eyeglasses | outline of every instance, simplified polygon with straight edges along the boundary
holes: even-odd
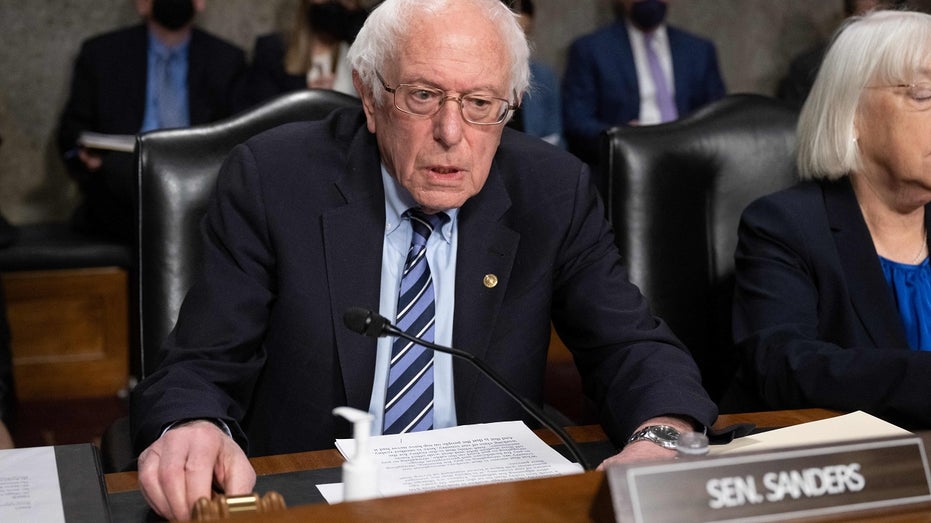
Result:
[[[898,89],[903,90],[906,95],[909,104],[918,109],[931,109],[931,83],[917,83],[915,84],[905,84],[887,85],[867,86],[873,89],[885,88]]]
[[[393,95],[395,108],[403,112],[418,116],[429,117],[438,113],[444,103],[448,100],[454,100],[459,106],[461,115],[465,121],[477,125],[494,125],[504,123],[510,111],[519,108],[506,99],[484,95],[466,94],[459,96],[450,96],[443,90],[415,84],[407,84],[401,83],[394,87],[389,87],[379,72],[375,72],[385,91]]]

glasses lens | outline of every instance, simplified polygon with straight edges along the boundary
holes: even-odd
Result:
[[[395,105],[399,110],[412,114],[422,116],[431,116],[439,111],[442,104],[450,98],[458,103],[461,114],[467,122],[479,124],[494,124],[502,122],[506,116],[510,105],[506,100],[488,97],[469,95],[460,98],[448,97],[443,91],[421,86],[400,84],[395,91]]]
[[[500,122],[503,118],[507,111],[508,103],[503,100],[492,98],[473,96],[467,96],[462,99],[461,106],[463,115],[465,119],[473,123],[490,124]]]
[[[441,101],[443,97],[443,92],[438,90],[417,86],[411,86],[401,85],[396,91],[395,101],[399,109],[417,115],[428,116],[434,114],[439,109]]]

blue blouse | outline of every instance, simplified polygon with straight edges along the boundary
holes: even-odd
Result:
[[[890,287],[905,329],[907,342],[912,350],[920,350],[927,351],[931,350],[931,265],[928,258],[917,265],[899,263],[880,257],[881,266],[885,277]]]

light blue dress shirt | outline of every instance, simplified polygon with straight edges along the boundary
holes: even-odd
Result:
[[[189,115],[188,84],[188,61],[190,36],[176,47],[170,48],[156,39],[150,32],[147,59],[147,77],[144,118],[140,133],[160,128],[157,105],[159,84],[158,77],[155,73],[158,61],[173,52],[179,53],[178,58],[171,63],[171,71],[172,89],[178,93],[182,93],[180,100],[182,118],[187,121],[183,124],[187,127],[190,123]]]
[[[401,275],[411,240],[412,230],[409,220],[401,217],[407,209],[418,206],[411,195],[382,167],[381,171],[385,194],[386,221],[383,245],[379,313],[394,323],[396,312]],[[444,226],[430,235],[426,249],[426,255],[434,282],[436,308],[435,343],[439,345],[451,346],[452,338],[457,250],[457,208],[445,212],[451,218]],[[452,356],[434,351],[434,429],[457,426],[453,385]],[[388,371],[394,337],[378,338],[374,383],[369,410],[373,414],[372,435],[380,435],[382,430]]]

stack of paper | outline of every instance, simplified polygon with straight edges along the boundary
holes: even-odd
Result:
[[[523,422],[513,421],[463,426],[412,433],[371,437],[370,443],[378,468],[379,493],[383,496],[389,496],[483,484],[520,480],[583,472],[582,466],[568,460],[540,439]],[[329,503],[342,501],[341,484],[317,486]],[[347,459],[355,453],[354,439],[341,439],[336,441],[336,446]]]

